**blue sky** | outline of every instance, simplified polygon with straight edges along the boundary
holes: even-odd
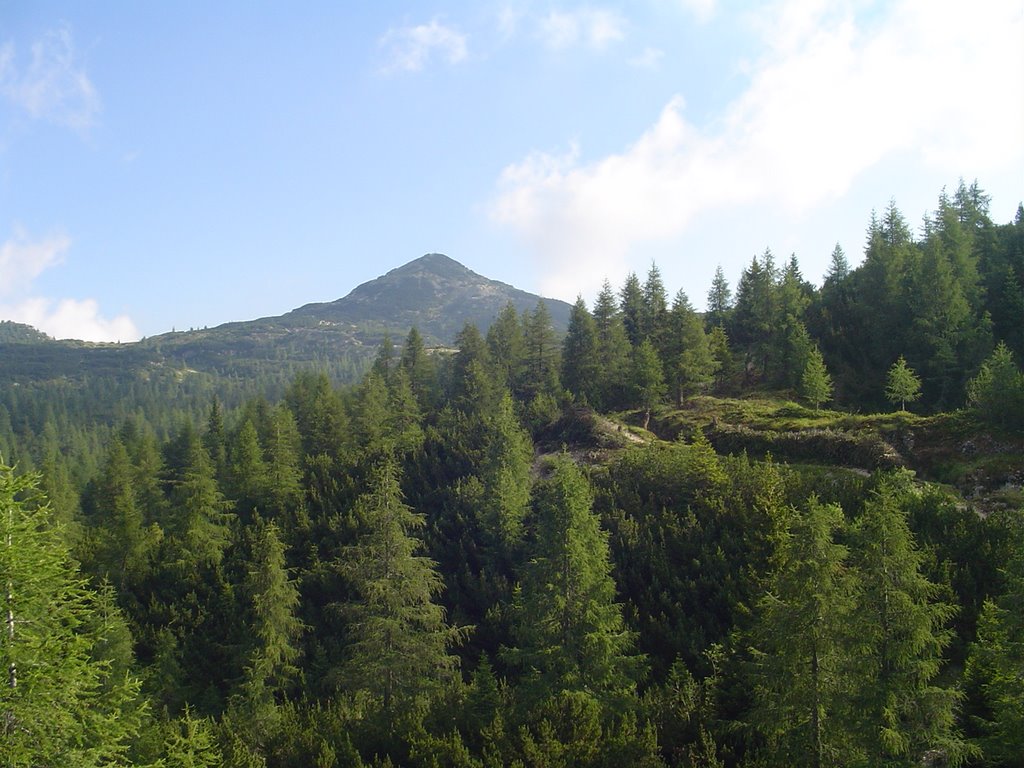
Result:
[[[630,270],[643,276],[656,261],[671,293],[682,287],[699,309],[719,263],[733,285],[752,256],[770,248],[780,260],[795,252],[807,278],[819,283],[837,241],[857,264],[871,212],[893,199],[915,227],[934,206],[940,189],[976,179],[991,197],[993,219],[1006,223],[1024,194],[1024,2],[785,0],[744,4],[712,0],[636,0],[632,2],[128,3],[34,2],[0,4],[0,318],[27,322],[57,337],[126,341],[167,331],[279,314],[306,303],[338,299],[357,285],[428,252],[444,252],[481,274],[556,298],[592,300],[605,277],[617,288]]]

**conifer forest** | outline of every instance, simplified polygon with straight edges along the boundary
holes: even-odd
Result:
[[[1024,757],[1024,207],[1011,223],[993,223],[982,188],[961,183],[917,226],[891,203],[867,223],[863,254],[836,249],[819,286],[802,273],[797,257],[762,252],[738,275],[715,274],[702,313],[682,291],[672,295],[656,266],[573,306],[566,331],[557,333],[543,301],[524,313],[510,305],[485,329],[468,324],[444,347],[427,343],[416,327],[385,338],[360,361],[236,377],[180,370],[127,381],[102,375],[0,384],[0,668],[0,762],[2,766],[456,767],[1021,766]]]

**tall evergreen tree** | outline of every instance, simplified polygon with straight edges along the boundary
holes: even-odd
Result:
[[[854,559],[859,575],[859,600],[849,625],[856,628],[855,645],[850,654],[855,666],[852,680],[856,693],[852,716],[858,744],[870,765],[919,765],[926,752],[937,751],[949,765],[959,765],[969,753],[956,726],[957,692],[938,683],[943,649],[951,637],[945,626],[953,613],[953,608],[938,601],[939,589],[922,574],[923,556],[910,530],[902,500],[914,492],[906,475],[892,475],[882,479],[865,505],[854,529]]]
[[[597,335],[598,385],[599,397],[597,404],[603,409],[622,407],[626,401],[630,364],[630,346],[625,327],[610,284],[606,279],[596,300],[593,314]]]
[[[213,468],[205,448],[193,433],[187,448],[187,463],[175,486],[172,496],[174,507],[174,532],[177,536],[182,557],[197,564],[208,565],[219,564],[231,540],[231,523],[234,517],[228,510],[230,506],[221,493],[213,473]]]
[[[498,377],[506,388],[514,389],[523,377],[526,353],[522,322],[514,305],[509,301],[488,329],[486,339],[492,360],[498,372]]]
[[[633,634],[625,627],[621,606],[614,602],[615,594],[607,539],[592,508],[593,497],[587,480],[567,456],[555,459],[549,477],[538,485],[535,491],[536,538],[535,547],[513,604],[515,648],[506,649],[504,659],[524,676],[520,686],[528,706],[563,691],[586,691],[608,704],[633,691],[640,659],[633,653]]]
[[[384,457],[371,475],[367,491],[357,499],[356,514],[362,529],[354,545],[347,550],[341,566],[355,588],[359,600],[348,605],[349,641],[347,658],[340,671],[340,681],[350,690],[367,692],[390,721],[457,671],[457,659],[447,652],[462,633],[446,624],[443,609],[433,601],[443,586],[432,560],[416,554],[422,543],[413,534],[424,525],[423,517],[403,503],[397,468],[392,458]]]
[[[771,590],[759,601],[757,621],[753,632],[755,668],[753,724],[767,742],[769,763],[785,766],[802,764],[818,768],[856,763],[846,717],[851,685],[847,669],[849,625],[854,606],[855,582],[846,566],[847,548],[835,540],[843,524],[843,511],[836,505],[825,505],[812,498],[804,511],[791,513],[787,529],[777,544]]]
[[[578,399],[591,403],[597,403],[600,397],[599,380],[598,336],[595,323],[582,298],[578,298],[571,311],[569,324],[566,336],[563,341],[561,380],[568,392]]]
[[[647,428],[653,408],[660,403],[666,392],[666,387],[662,363],[652,343],[645,338],[638,347],[634,349],[631,377],[632,399],[633,404],[644,411],[644,419],[643,428]]]
[[[977,636],[971,647],[967,665],[966,676],[969,686],[979,689],[982,711],[975,719],[975,725],[980,728],[980,742],[987,765],[1013,765],[1024,752],[1024,688],[1021,677],[1024,666],[1024,512],[1018,511],[1008,517],[1010,559],[1004,571],[1005,588],[999,595],[986,600],[978,620]]]
[[[437,391],[437,371],[433,361],[427,353],[422,337],[414,325],[408,333],[401,355],[399,364],[406,373],[412,390],[422,411],[428,410],[436,403]]]
[[[619,294],[619,305],[623,323],[631,346],[635,347],[639,345],[644,335],[644,315],[645,311],[643,290],[639,279],[635,273],[631,272],[627,277]]]
[[[698,391],[710,384],[720,364],[715,358],[702,322],[693,309],[685,293],[681,289],[674,299],[669,316],[669,332],[665,350],[664,365],[677,405],[681,405],[684,395]]]
[[[707,313],[706,318],[709,328],[717,326],[725,328],[732,306],[732,292],[721,266],[718,265],[710,288],[707,297]]]
[[[38,479],[28,475],[15,476],[12,468],[0,465],[0,583],[4,601],[3,628],[0,632],[0,666],[5,674],[0,690],[0,753],[6,766],[95,766],[126,765],[129,745],[139,731],[141,714],[136,704],[139,682],[114,667],[103,651],[104,640],[115,633],[113,623],[121,621],[113,607],[90,589],[78,570],[44,500],[35,497]]]
[[[239,706],[247,717],[258,721],[249,725],[249,731],[259,738],[270,730],[268,720],[273,718],[274,709],[299,671],[296,665],[299,655],[298,640],[303,628],[297,616],[299,593],[285,566],[285,550],[275,524],[259,521],[251,536],[251,554],[242,590],[247,604],[247,645],[244,676],[239,689]]]
[[[560,391],[559,372],[559,350],[549,311],[545,302],[541,298],[533,311],[525,314],[523,318],[524,365],[521,377],[515,392],[528,404],[539,395],[557,397]]]

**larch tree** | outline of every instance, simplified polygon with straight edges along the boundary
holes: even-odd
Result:
[[[844,718],[851,691],[847,668],[849,622],[854,606],[855,583],[846,564],[848,549],[835,540],[845,518],[839,505],[824,505],[812,497],[805,510],[793,511],[773,556],[774,574],[769,592],[760,599],[753,636],[754,700],[753,725],[766,741],[770,763],[786,766],[801,764],[819,768],[842,765],[852,757],[850,733]]]
[[[535,546],[513,602],[515,647],[505,649],[503,658],[520,672],[527,706],[564,691],[586,692],[607,704],[633,691],[640,659],[633,651],[634,635],[626,628],[620,605],[615,602],[616,588],[611,573],[608,537],[592,508],[593,498],[589,483],[568,456],[555,459],[549,477],[538,484],[534,493],[536,527]]]
[[[809,349],[801,377],[799,389],[802,396],[814,405],[816,412],[822,403],[832,398],[833,386],[832,379],[827,369],[822,355],[817,346],[813,345]]]
[[[886,392],[886,397],[892,404],[899,403],[901,411],[906,411],[906,402],[913,402],[921,397],[921,380],[913,370],[907,364],[902,354],[889,370],[887,377]]]

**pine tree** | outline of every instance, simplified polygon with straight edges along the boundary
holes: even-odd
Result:
[[[267,490],[267,469],[257,431],[251,419],[246,419],[233,438],[229,461],[230,493],[235,500],[237,509],[246,519],[265,502]]]
[[[213,474],[213,468],[205,448],[193,434],[187,446],[186,464],[172,494],[172,501],[175,506],[174,515],[174,528],[183,557],[198,564],[207,565],[218,565],[231,539],[230,525],[235,517],[227,511],[230,506],[221,493]]]
[[[830,258],[830,263],[824,279],[825,284],[835,285],[846,279],[850,273],[850,265],[842,248],[837,241]]]
[[[107,458],[97,483],[95,496],[98,545],[97,560],[103,576],[123,587],[134,577],[138,577],[143,569],[148,551],[157,537],[147,530],[143,514],[136,496],[129,456],[121,440],[115,436],[111,441]]]
[[[101,766],[126,764],[129,743],[138,734],[140,713],[135,702],[139,688],[138,682],[115,667],[102,651],[104,641],[125,627],[115,628],[111,622],[120,622],[112,605],[90,589],[74,563],[60,531],[52,526],[52,514],[42,499],[35,496],[39,478],[27,475],[15,476],[11,468],[0,465],[0,581],[4,606],[0,645],[0,667],[5,672],[0,692],[0,753],[6,766]]]
[[[422,544],[413,534],[425,524],[422,516],[403,504],[395,461],[385,456],[372,473],[368,490],[356,501],[356,514],[362,529],[355,544],[348,548],[341,567],[355,588],[359,600],[347,606],[349,641],[347,659],[340,670],[340,680],[349,690],[366,691],[389,719],[434,689],[456,672],[457,660],[447,652],[463,633],[447,625],[443,609],[433,601],[443,586],[432,560],[415,554]]]
[[[279,404],[272,409],[270,424],[271,431],[266,440],[267,473],[266,478],[268,495],[272,511],[279,513],[294,513],[303,503],[302,473],[300,456],[301,446],[301,439],[295,419],[290,409],[283,404]]]
[[[668,302],[667,293],[658,267],[652,262],[643,286],[643,312],[641,316],[641,329],[642,337],[650,339],[655,348],[660,354],[664,355],[664,346],[668,332],[667,322],[668,318]]]
[[[677,404],[681,406],[684,395],[699,391],[712,381],[719,365],[713,354],[701,320],[691,306],[685,293],[681,289],[675,297],[669,316],[670,333],[665,347],[667,355],[664,359],[666,372],[670,374],[670,379]]]
[[[521,688],[528,706],[563,691],[586,691],[608,704],[633,690],[639,658],[633,655],[633,635],[625,626],[620,605],[614,602],[616,586],[612,578],[607,534],[600,529],[598,518],[592,510],[593,497],[587,480],[567,456],[555,459],[549,477],[537,486],[534,501],[537,530],[534,549],[513,604],[515,648],[505,649],[504,659],[524,674]]]
[[[524,347],[523,372],[515,391],[524,403],[529,403],[539,396],[556,397],[560,394],[559,370],[560,366],[559,351],[549,311],[545,302],[541,298],[533,312],[525,313],[523,317],[523,337]]]
[[[906,402],[913,402],[921,397],[921,381],[914,371],[907,364],[902,354],[890,369],[887,377],[886,396],[889,401],[894,404],[900,402],[900,411],[906,411]]]

